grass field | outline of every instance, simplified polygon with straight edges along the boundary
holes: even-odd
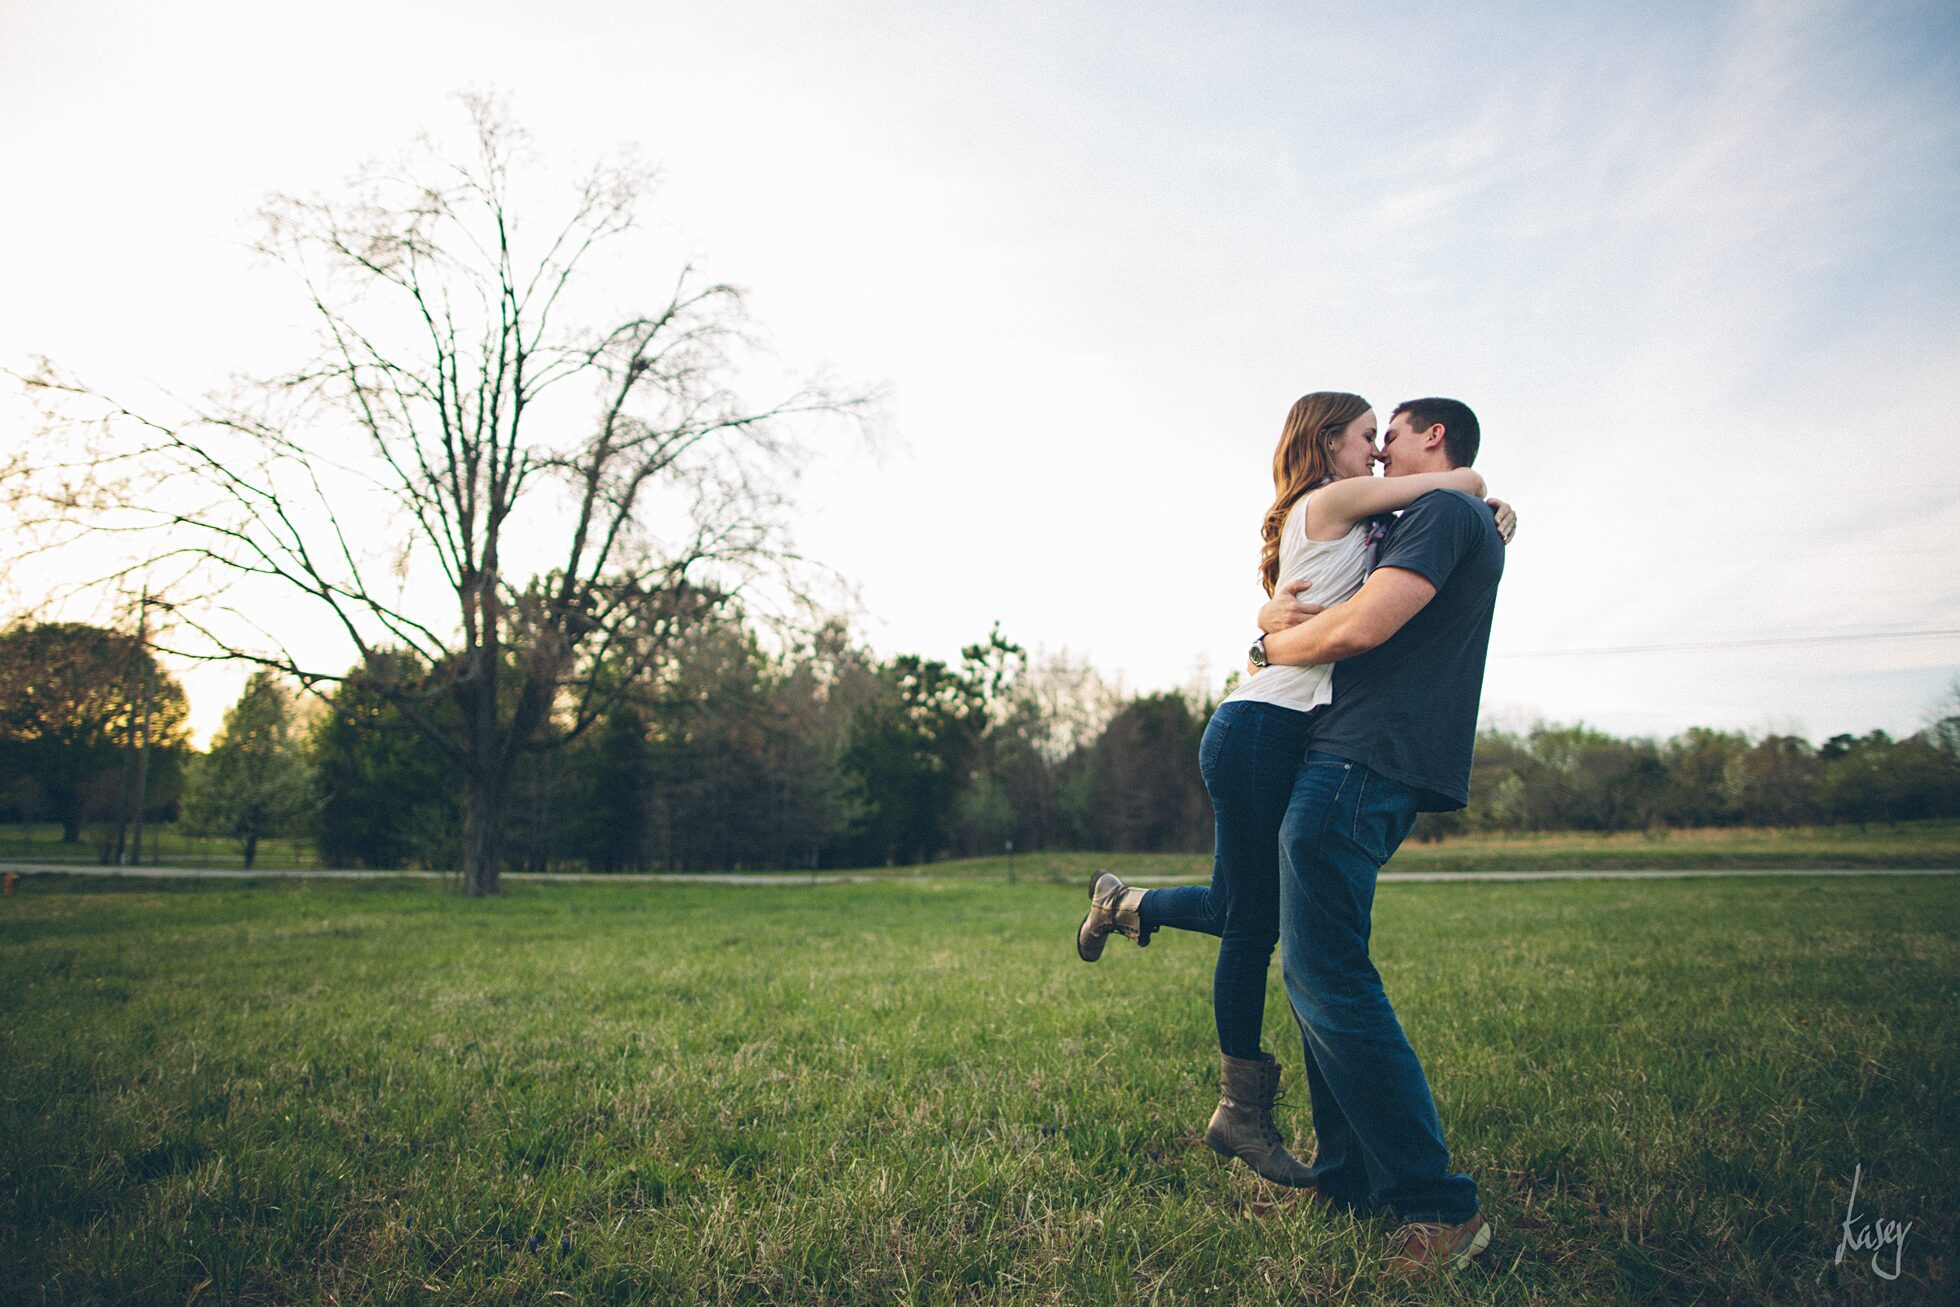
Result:
[[[1266,1187],[1192,1142],[1216,1098],[1208,994],[1212,941],[1165,932],[1144,952],[1120,941],[1092,968],[1070,950],[1082,887],[943,879],[832,886],[521,885],[497,901],[465,901],[428,882],[157,884],[30,877],[0,915],[0,1302],[1097,1302],[1908,1303],[1952,1301],[1959,1127],[1960,882],[1944,878],[1388,885],[1377,898],[1375,951],[1406,1027],[1428,1066],[1457,1163],[1476,1176],[1497,1237],[1484,1258],[1456,1280],[1405,1291],[1376,1277],[1389,1218],[1253,1212]],[[1833,1263],[1856,1165],[1862,1215],[1911,1222],[1898,1281],[1879,1279],[1864,1256]],[[1288,1132],[1307,1135],[1303,1081],[1275,975],[1267,1041],[1289,1068]]]
[[[1405,843],[1385,869],[1387,874],[1422,871],[1460,872],[1641,869],[1960,868],[1960,821],[1907,822],[1887,828],[1706,829],[1620,834],[1556,833],[1537,835],[1476,835],[1429,844]],[[1086,880],[1096,867],[1120,863],[1128,876],[1162,880],[1208,880],[1212,871],[1210,854],[1117,854],[1064,851],[1017,855],[1010,868],[1016,879],[1072,884]],[[1010,859],[993,857],[941,862],[908,871],[935,876],[1008,877]]]
[[[84,828],[79,844],[63,843],[58,824],[0,825],[0,859],[26,862],[99,864],[114,837],[114,829]],[[237,868],[243,867],[243,843],[235,838],[185,834],[173,823],[147,825],[144,832],[144,864]],[[318,865],[310,840],[262,839],[257,852],[256,867],[264,869],[291,869]]]
[[[1428,844],[1406,843],[1388,868],[1388,872],[1505,870],[1861,867],[1960,868],[1960,820],[1930,820],[1867,827],[1691,829],[1605,834],[1573,832],[1527,835],[1470,835]],[[874,870],[894,875],[1009,877],[1072,883],[1118,856],[1134,875],[1207,880],[1211,871],[1209,854],[1121,854],[1063,851],[935,862],[926,866]],[[0,861],[98,863],[102,839],[93,833],[79,845],[62,844],[58,826],[0,826]],[[152,855],[144,860],[166,866],[232,868],[243,866],[238,840],[181,834],[172,824],[146,831]],[[318,866],[310,844],[297,840],[268,840],[261,843],[257,866],[267,871]]]

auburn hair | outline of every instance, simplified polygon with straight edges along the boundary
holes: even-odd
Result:
[[[1277,586],[1281,532],[1288,514],[1303,495],[1331,477],[1330,447],[1333,441],[1347,425],[1371,409],[1367,401],[1360,396],[1343,392],[1313,392],[1299,398],[1289,410],[1273,460],[1275,499],[1262,520],[1259,572],[1265,591],[1270,596]]]

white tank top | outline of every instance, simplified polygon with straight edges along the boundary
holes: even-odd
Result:
[[[1361,586],[1372,566],[1375,549],[1369,538],[1370,525],[1367,519],[1356,523],[1344,536],[1332,541],[1311,541],[1306,534],[1306,505],[1318,490],[1305,495],[1291,508],[1281,530],[1277,587],[1299,580],[1311,581],[1311,588],[1302,595],[1303,601],[1329,607],[1352,596]],[[1304,712],[1332,701],[1333,663],[1304,666],[1268,666],[1245,680],[1224,702],[1263,702]]]

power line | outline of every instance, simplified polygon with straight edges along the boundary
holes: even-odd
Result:
[[[1809,636],[1774,637],[1596,648],[1514,651],[1491,651],[1491,658],[1541,658],[1708,651],[1743,648],[1812,645],[1848,642],[1959,637],[1960,628],[1922,630],[1849,632]]]

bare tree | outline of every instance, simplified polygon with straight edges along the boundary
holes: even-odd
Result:
[[[519,752],[556,747],[584,732],[632,681],[655,667],[675,634],[784,556],[779,483],[799,422],[814,415],[864,416],[870,401],[809,380],[776,383],[781,397],[756,406],[737,394],[759,353],[738,291],[683,267],[653,307],[590,330],[593,255],[630,235],[655,178],[631,159],[596,166],[576,188],[569,218],[536,240],[520,218],[531,150],[495,99],[468,96],[469,148],[454,157],[425,141],[392,167],[372,168],[335,199],[273,198],[260,249],[297,277],[319,330],[319,355],[292,373],[243,385],[181,422],[134,413],[46,367],[27,380],[79,450],[56,479],[68,501],[57,512],[130,537],[128,576],[172,567],[211,582],[195,602],[173,595],[182,656],[247,660],[288,674],[321,696],[345,677],[350,645],[367,680],[414,720],[465,779],[464,884],[471,895],[498,892],[505,793]],[[339,662],[317,651],[321,618],[344,638]]]

